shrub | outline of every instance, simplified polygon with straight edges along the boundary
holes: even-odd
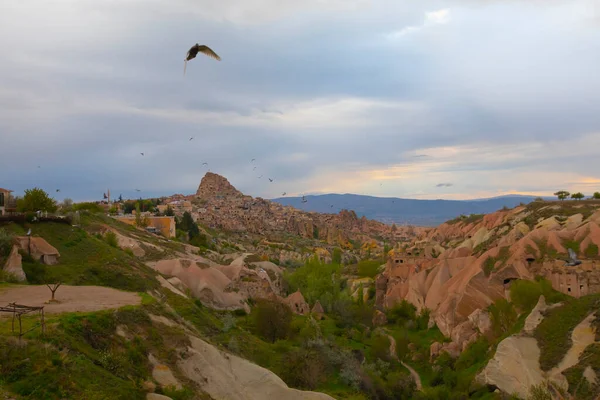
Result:
[[[14,238],[14,236],[9,232],[4,229],[0,228],[0,261],[3,257],[7,257],[10,253],[12,249]]]
[[[501,336],[509,331],[515,323],[517,319],[517,315],[516,311],[513,306],[513,304],[504,299],[500,299],[490,306],[489,308],[491,316],[492,327],[498,336]]]
[[[303,347],[297,350],[286,353],[283,358],[283,363],[286,367],[282,375],[289,386],[313,390],[322,383],[326,379],[327,361],[324,354],[319,349]]]
[[[109,231],[105,234],[104,238],[107,243],[111,246],[116,248],[117,246],[118,248],[118,241],[116,233],[111,231]]]
[[[258,332],[264,339],[273,343],[279,339],[285,339],[288,335],[292,319],[292,310],[286,305],[278,302],[265,300],[258,300],[254,309],[252,312],[255,325]]]
[[[98,204],[93,202],[85,202],[81,203],[78,203],[74,205],[73,205],[72,209],[75,211],[87,211],[91,213],[103,213],[104,209]]]
[[[369,277],[373,278],[379,273],[379,268],[382,264],[382,260],[363,260],[358,263],[357,268],[357,274],[362,277]]]
[[[380,359],[384,361],[390,361],[390,342],[389,338],[385,335],[375,335],[372,339],[370,351],[372,356],[376,359]]]
[[[412,304],[405,300],[400,301],[402,302],[396,304],[391,308],[387,311],[386,315],[389,323],[402,325],[408,321],[414,321],[416,318],[416,307]]]

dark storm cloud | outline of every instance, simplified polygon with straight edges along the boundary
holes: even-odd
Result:
[[[242,191],[267,197],[286,192],[333,190],[393,195],[426,192],[440,181],[469,182],[469,187],[454,184],[457,193],[515,189],[540,188],[525,172],[543,171],[567,182],[597,177],[600,166],[590,152],[600,133],[600,118],[595,107],[600,97],[598,73],[600,36],[597,25],[580,23],[588,18],[589,1],[539,3],[522,1],[479,3],[464,0],[413,2],[390,1],[331,1],[324,10],[322,1],[295,2],[270,0],[227,3],[153,0],[124,2],[54,1],[51,6],[40,1],[37,8],[13,2],[0,17],[0,75],[6,78],[0,88],[1,163],[17,168],[18,174],[0,170],[0,183],[18,192],[33,185],[62,188],[60,195],[85,199],[111,188],[136,197],[136,186],[147,195],[193,192],[207,168],[224,175]],[[188,63],[186,77],[182,75],[184,52],[195,42],[209,44],[223,59],[220,63],[202,55]],[[387,174],[403,177],[400,185],[379,185],[378,178]],[[568,162],[575,155],[586,158],[586,163]],[[255,179],[261,174],[275,178],[275,182]],[[255,172],[248,162],[257,157]],[[30,167],[40,162],[44,171]]]

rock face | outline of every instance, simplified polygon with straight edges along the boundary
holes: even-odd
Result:
[[[375,278],[377,309],[389,308],[404,299],[420,310],[428,308],[435,323],[444,335],[461,339],[453,345],[445,344],[444,348],[451,352],[472,340],[465,332],[455,334],[455,329],[469,319],[478,335],[490,329],[489,316],[477,313],[499,299],[509,298],[511,282],[520,279],[532,280],[537,274],[546,277],[555,290],[576,297],[600,292],[600,256],[597,249],[600,244],[600,203],[595,202],[575,204],[581,211],[573,215],[573,204],[535,202],[530,205],[500,211],[477,218],[463,218],[420,233],[412,243],[393,249],[383,272]],[[565,267],[568,243],[577,243],[582,264],[572,267]],[[532,330],[538,316],[532,315],[529,324]]]
[[[47,241],[40,237],[20,236],[16,238],[18,247],[25,252],[29,252],[34,259],[46,265],[56,265],[59,261],[60,255],[57,249],[50,245]]]
[[[215,197],[233,196],[234,197],[241,197],[244,195],[240,192],[224,177],[215,173],[207,172],[201,181],[196,193],[196,196],[203,199],[209,199]]]
[[[26,281],[26,276],[23,270],[22,265],[22,258],[19,253],[19,249],[17,246],[13,246],[11,252],[3,269],[7,273],[14,277],[17,281],[22,282]]]
[[[494,358],[490,361],[483,371],[477,378],[482,384],[493,385],[497,387],[504,392],[509,394],[516,393],[522,398],[527,398],[531,386],[541,384],[544,380],[543,374],[541,370],[539,362],[540,351],[536,339],[529,337],[522,337],[512,336],[503,340],[498,346]]]
[[[382,312],[376,309],[373,317],[372,322],[374,326],[382,326],[386,324],[387,323],[387,319],[386,315]]]
[[[201,300],[203,304],[218,309],[245,309],[248,307],[245,302],[246,297],[234,292],[230,292],[226,290],[232,281],[224,274],[215,267],[211,267],[189,259],[172,259],[168,260],[161,260],[152,267],[163,274],[173,277],[177,277],[191,292],[193,296]]]
[[[309,305],[306,302],[303,296],[299,290],[294,293],[290,294],[287,298],[284,299],[284,303],[288,305],[292,310],[295,314],[305,315],[309,313],[310,309]]]
[[[525,321],[524,327],[523,331],[529,334],[533,334],[533,333],[537,327],[542,321],[544,317],[543,314],[548,308],[548,307],[545,301],[545,298],[542,294],[539,298],[538,302],[534,308],[528,316]]]
[[[282,380],[270,371],[241,358],[222,352],[204,341],[190,335],[191,344],[185,351],[185,356],[180,358],[177,364],[180,371],[188,378],[196,382],[207,393],[214,399],[243,400],[283,399],[290,400],[334,400],[329,396],[322,393],[303,391],[289,388]]]

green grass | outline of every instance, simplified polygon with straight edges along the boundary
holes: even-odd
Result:
[[[10,335],[10,320],[0,320],[0,385],[19,395],[33,399],[61,399],[65,398],[82,399],[145,399],[145,392],[140,384],[144,381],[153,379],[147,353],[152,352],[162,361],[173,367],[177,359],[176,349],[188,343],[186,334],[179,329],[161,325],[153,325],[146,312],[146,307],[127,307],[114,311],[106,311],[91,313],[70,313],[47,316],[46,335],[42,336],[40,328],[27,333],[21,345],[15,337]],[[127,340],[115,334],[116,325],[125,325],[127,330],[135,337],[131,340]],[[185,387],[173,399],[189,399],[190,387]],[[24,319],[25,326],[32,326],[37,320],[31,316]]]
[[[537,328],[534,334],[537,340],[541,350],[540,363],[542,370],[547,371],[558,364],[571,346],[571,332],[590,312],[598,310],[600,306],[600,295],[590,295],[578,299],[572,298],[565,299],[563,306],[550,310],[543,320]]]

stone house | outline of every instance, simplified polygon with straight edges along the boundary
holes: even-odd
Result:
[[[16,200],[11,196],[12,190],[5,189],[0,187],[0,215],[4,215],[8,213],[16,212]]]

